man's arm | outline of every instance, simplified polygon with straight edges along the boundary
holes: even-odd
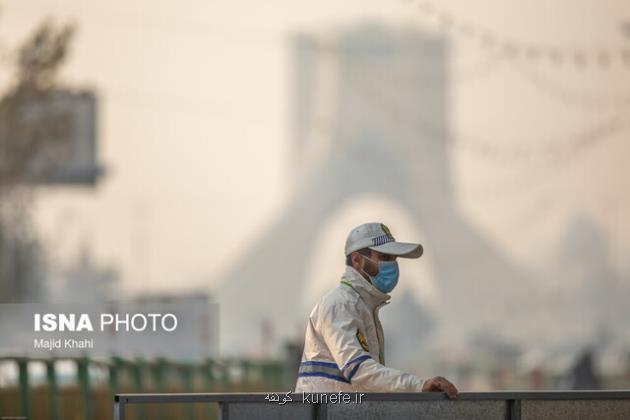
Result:
[[[419,377],[394,369],[386,367],[373,359],[369,353],[362,348],[356,336],[357,329],[365,330],[355,309],[348,304],[337,304],[327,308],[320,307],[320,320],[321,324],[319,329],[327,346],[345,378],[357,389],[374,392],[416,392],[438,390],[442,391],[446,389],[437,389],[445,382],[438,382],[433,379],[426,382]]]

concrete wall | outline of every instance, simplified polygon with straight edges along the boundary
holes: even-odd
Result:
[[[244,419],[320,419],[345,420],[366,419],[370,420],[391,419],[404,419],[427,420],[431,419],[452,420],[560,420],[588,419],[607,420],[630,420],[630,393],[626,399],[603,399],[601,394],[594,394],[595,399],[584,399],[581,393],[579,399],[569,399],[565,396],[561,399],[501,399],[489,393],[486,400],[477,395],[469,400],[465,397],[455,402],[443,399],[423,400],[365,400],[358,404],[352,403],[304,404],[300,398],[282,405],[272,403],[244,402],[222,402],[222,418],[231,420]]]
[[[219,403],[221,418],[225,420],[258,419],[320,419],[349,420],[360,419],[471,420],[630,420],[630,390],[615,391],[512,392],[474,393],[460,393],[458,400],[447,400],[442,393],[348,393],[349,398],[345,403],[334,393],[324,394],[281,393],[277,394],[254,393],[246,394],[121,394],[115,396],[114,420],[125,420],[125,406],[136,404],[186,403]]]

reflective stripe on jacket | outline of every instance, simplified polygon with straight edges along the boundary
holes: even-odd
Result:
[[[327,392],[350,391],[381,392],[408,392],[421,391],[424,380],[416,376],[384,366],[384,340],[382,327],[378,317],[378,310],[387,303],[390,296],[379,291],[352,268],[348,266],[338,287],[325,294],[310,314],[306,331],[304,349],[296,386],[296,392]]]

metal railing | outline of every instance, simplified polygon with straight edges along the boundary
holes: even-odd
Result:
[[[148,404],[195,403],[218,404],[220,418],[229,420],[290,418],[303,419],[353,419],[357,418],[376,419],[403,418],[425,419],[510,420],[567,420],[582,419],[615,420],[630,419],[630,390],[610,391],[561,391],[460,393],[458,400],[447,400],[442,393],[327,393],[317,394],[289,393],[271,394],[267,393],[141,394],[117,394],[114,399],[114,420],[125,420],[126,406]]]

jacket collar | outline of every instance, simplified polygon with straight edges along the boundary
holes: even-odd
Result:
[[[369,307],[372,311],[378,306],[389,300],[391,296],[382,292],[377,289],[357,271],[353,268],[349,266],[346,266],[346,270],[342,276],[342,282],[351,287],[355,290]]]

